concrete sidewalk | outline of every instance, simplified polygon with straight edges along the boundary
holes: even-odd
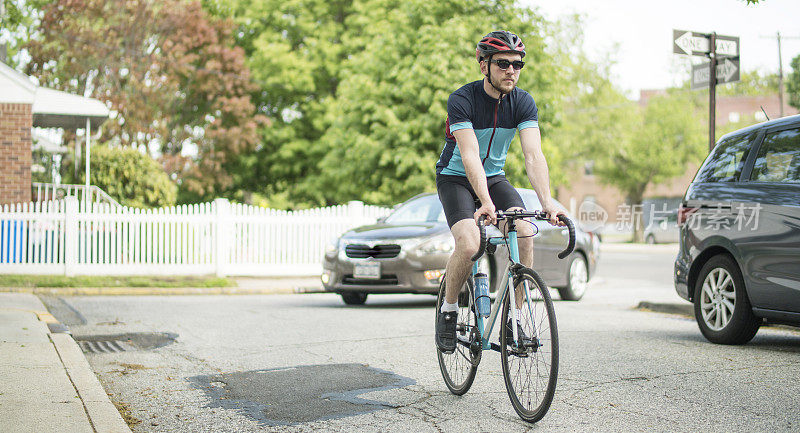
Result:
[[[76,342],[54,318],[35,295],[23,293],[0,293],[0,432],[131,432],[106,394]]]

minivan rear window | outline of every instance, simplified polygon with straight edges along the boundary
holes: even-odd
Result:
[[[702,166],[699,170],[693,182],[731,182],[738,181],[740,175],[747,157],[754,134],[733,136],[721,141],[716,145]]]
[[[791,129],[767,134],[759,150],[753,169],[751,180],[758,182],[783,182],[796,183],[800,182],[800,129]]]

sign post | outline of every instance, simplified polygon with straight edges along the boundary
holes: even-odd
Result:
[[[711,51],[709,54],[711,60],[709,67],[709,152],[712,150],[715,144],[715,121],[716,91],[715,91],[717,83],[716,71],[717,67],[716,46],[716,33],[712,32],[710,40]]]
[[[715,142],[715,126],[716,84],[731,82],[740,80],[739,45],[739,37],[718,35],[714,32],[707,34],[690,31],[673,30],[673,53],[682,55],[697,56],[707,56],[711,62],[692,66],[691,83],[691,89],[703,88],[707,83],[709,91],[709,150],[713,149]]]

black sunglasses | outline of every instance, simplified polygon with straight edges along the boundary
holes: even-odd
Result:
[[[520,71],[524,66],[526,62],[519,60],[515,61],[511,61],[503,59],[496,60],[492,59],[490,62],[495,64],[502,70],[507,70],[509,66],[513,66],[514,70]]]

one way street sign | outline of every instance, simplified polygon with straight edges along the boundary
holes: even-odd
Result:
[[[716,74],[717,84],[729,83],[740,80],[740,64],[739,59],[726,59],[719,62],[716,69]],[[701,64],[692,65],[691,84],[692,89],[704,88],[709,86],[710,76],[710,62],[705,62]]]
[[[673,30],[673,53],[677,54],[702,56],[710,54],[710,35],[691,31]],[[730,36],[716,35],[715,41],[716,53],[718,56],[739,57],[739,37]]]

